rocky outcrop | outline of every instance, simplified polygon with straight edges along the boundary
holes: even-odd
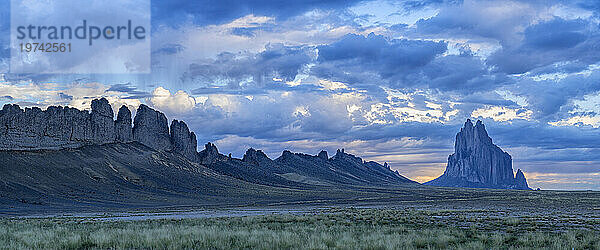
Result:
[[[134,141],[136,141],[156,150],[171,150],[172,148],[171,137],[169,133],[169,129],[166,116],[162,113],[152,109],[143,104],[138,107],[136,115],[134,119],[133,136]]]
[[[124,105],[119,109],[115,123],[115,134],[117,142],[129,142],[133,141],[132,122],[131,111]]]
[[[51,106],[44,110],[35,107],[22,109],[17,105],[6,104],[0,112],[0,150],[29,150],[74,148],[86,145],[96,145],[119,142],[125,143],[135,141],[156,150],[172,151],[180,154],[193,161],[197,160],[198,155],[196,151],[197,143],[195,134],[189,130],[185,122],[174,120],[170,130],[165,115],[144,105],[139,106],[132,128],[132,118],[131,111],[125,106],[120,107],[115,121],[112,107],[106,99],[102,98],[91,101],[91,112],[83,111],[74,108]]]
[[[242,159],[242,161],[255,165],[257,165],[263,161],[264,160],[270,160],[266,154],[261,150],[256,150],[252,148],[249,148],[244,155]]]
[[[337,185],[341,184],[348,185],[386,185],[409,184],[416,184],[416,183],[400,175],[396,172],[390,169],[388,165],[384,166],[372,161],[366,162],[362,158],[346,153],[344,149],[338,149],[336,153],[333,157],[329,158],[327,151],[321,151],[316,155],[311,155],[299,153],[293,153],[289,151],[283,151],[282,155],[274,161],[281,167],[278,168],[294,173],[293,175],[288,173],[288,177],[293,176],[293,179],[321,183],[318,185]]]
[[[529,187],[526,179],[523,172],[519,168],[515,176],[515,189],[519,189],[526,190],[530,189]]]
[[[78,147],[86,144],[95,142],[95,133],[98,133],[101,126],[97,126],[93,134],[92,129],[91,117],[89,113],[75,109],[52,106],[43,111],[39,108],[27,108],[23,110],[17,105],[6,104],[0,112],[0,149],[7,150],[53,149]]]
[[[101,144],[110,143],[115,141],[115,126],[113,118],[114,116],[112,108],[108,101],[105,98],[92,100],[91,105],[90,121],[91,125],[92,139],[92,143],[97,144]]]
[[[192,132],[190,132],[188,127],[183,121],[173,120],[170,127],[171,136],[171,140],[173,147],[173,151],[179,153],[183,155],[187,158],[191,160],[195,161],[197,157],[197,140],[195,134]]]
[[[492,139],[488,135],[484,125],[480,120],[474,126],[469,118],[461,130],[456,136],[455,147],[455,152],[448,157],[448,162],[447,167],[443,175],[424,184],[440,186],[469,187],[494,188],[509,189],[528,189],[525,178],[520,169],[517,173],[517,179],[513,173],[512,162],[511,156],[492,143]]]
[[[332,158],[332,160],[336,161],[349,162],[358,165],[363,164],[363,160],[359,157],[353,156],[355,155],[345,153],[345,151],[342,147],[341,151],[340,149],[337,149],[336,153]]]
[[[324,160],[328,160],[328,155],[327,151],[322,150],[322,151],[319,152],[318,157]]]
[[[205,149],[204,149],[198,153],[198,160],[203,164],[211,164],[217,161],[223,160],[227,160],[228,157],[225,156],[220,154],[216,146],[209,142],[205,145]]]

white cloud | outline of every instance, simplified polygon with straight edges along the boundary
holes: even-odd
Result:
[[[456,103],[449,101],[441,101],[437,100],[429,93],[424,91],[404,92],[398,90],[388,89],[384,89],[387,94],[387,102],[380,102],[371,104],[369,110],[364,116],[369,122],[377,124],[392,124],[406,122],[414,122],[431,123],[435,122],[444,123],[450,120],[459,113],[459,110],[453,108]]]
[[[2,96],[9,96],[19,101],[37,102],[38,103],[45,104],[54,100],[58,99],[59,91],[48,88],[48,89],[42,84],[36,84],[30,83],[18,85],[9,84],[9,83],[4,82],[0,84],[0,92]]]
[[[231,113],[238,111],[241,107],[242,103],[253,102],[254,98],[251,100],[242,96],[225,94],[213,94],[209,95],[203,105],[208,107],[212,106],[217,107],[224,111],[224,112]]]
[[[555,126],[591,126],[595,128],[600,128],[600,116],[596,115],[596,114],[600,113],[600,92],[596,92],[586,95],[579,99],[575,99],[571,101],[572,105],[572,109],[568,113],[570,117],[559,120],[547,123],[550,125]]]
[[[184,113],[189,111],[193,109],[196,105],[196,99],[185,92],[180,90],[173,94],[168,90],[162,87],[158,87],[152,92],[152,96],[149,100],[152,106],[162,111],[172,113]]]
[[[259,27],[262,25],[269,23],[274,23],[274,18],[272,17],[260,16],[255,16],[252,14],[236,19],[229,23],[222,25],[222,27],[229,28],[246,28]]]
[[[553,122],[549,122],[548,124],[555,126],[586,126],[591,126],[595,128],[599,128],[600,126],[600,116],[574,116],[567,119],[565,119]]]
[[[349,89],[347,88],[349,87],[345,84],[341,82],[332,81],[328,80],[319,80],[318,82],[321,87],[326,90]]]
[[[307,108],[303,106],[300,106],[296,107],[294,112],[294,116],[302,116],[307,117],[305,116],[310,116],[310,112],[306,109]]]
[[[506,90],[499,90],[501,89],[494,91],[505,99],[508,100],[515,102],[518,105],[524,107],[529,105],[528,101],[527,103],[527,98],[523,96],[516,95],[510,91]]]
[[[502,122],[516,120],[514,119],[530,120],[533,113],[533,111],[521,108],[517,109],[510,108],[499,106],[487,106],[489,107],[481,108],[477,109],[472,112],[471,116],[476,118],[480,117],[485,118],[492,118],[493,120]]]
[[[570,113],[578,112],[589,113],[587,112],[594,113],[600,113],[600,92],[595,93],[584,96],[582,99],[579,99],[573,100],[573,104],[574,108],[573,109]]]

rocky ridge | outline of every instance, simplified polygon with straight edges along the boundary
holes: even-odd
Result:
[[[386,162],[384,165],[371,161],[366,161],[361,158],[345,152],[344,149],[338,149],[335,155],[329,158],[327,151],[321,151],[316,155],[311,155],[299,153],[293,153],[289,151],[284,151],[280,157],[273,161],[279,165],[286,167],[287,171],[297,173],[303,176],[307,179],[318,180],[322,183],[349,184],[350,185],[371,185],[375,184],[379,185],[403,183],[408,184],[415,184],[417,183],[401,175],[396,171],[390,169]]]
[[[316,156],[294,153],[285,150],[280,158],[272,160],[263,151],[251,148],[247,150],[242,159],[238,159],[220,154],[216,146],[210,142],[206,144],[204,150],[197,152],[197,137],[183,121],[173,120],[169,126],[167,117],[162,113],[143,104],[139,106],[133,119],[131,111],[125,106],[120,107],[115,121],[112,107],[105,98],[92,100],[90,112],[72,108],[52,106],[43,111],[38,108],[28,108],[22,109],[16,105],[7,104],[0,112],[0,151],[24,151],[49,149],[56,150],[100,145],[113,146],[145,146],[151,151],[165,152],[182,156],[191,163],[200,164],[220,174],[255,184],[283,187],[308,188],[315,185],[368,185],[372,186],[406,184],[417,184],[389,168],[388,164],[382,165],[375,162],[369,162],[340,150],[330,158],[326,151],[322,151]]]
[[[173,120],[170,131],[165,115],[143,104],[139,106],[132,126],[131,111],[125,106],[120,107],[115,121],[112,108],[106,99],[102,98],[93,100],[91,104],[91,112],[83,111],[74,108],[51,106],[44,110],[36,107],[21,109],[18,105],[6,104],[0,112],[0,150],[30,150],[75,148],[87,145],[97,145],[120,142],[137,142],[156,150],[173,150],[185,156],[191,160],[195,160],[197,156],[196,149],[197,145],[195,133],[189,131],[186,124],[181,121]]]
[[[448,162],[447,167],[443,175],[431,181],[424,183],[428,185],[460,187],[492,188],[511,189],[522,189],[529,190],[524,174],[520,169],[517,171],[516,176],[513,174],[512,157],[497,146],[493,144],[492,140],[488,135],[484,125],[481,121],[477,121],[474,126],[469,118],[461,130],[456,136],[455,147],[455,152],[448,157]]]

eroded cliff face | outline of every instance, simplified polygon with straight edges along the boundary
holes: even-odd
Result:
[[[198,156],[197,155],[197,140],[194,132],[190,132],[188,127],[183,121],[173,120],[170,127],[171,142],[173,143],[173,151],[178,152],[186,157],[191,160],[196,160]]]
[[[197,145],[195,133],[191,132],[183,121],[173,121],[170,131],[164,114],[145,105],[140,105],[135,116],[133,128],[132,123],[131,111],[125,106],[120,107],[115,121],[112,108],[107,100],[103,98],[94,100],[91,104],[91,112],[83,111],[74,108],[50,106],[45,111],[35,107],[22,109],[17,105],[6,104],[0,112],[0,150],[29,150],[74,148],[86,145],[96,145],[119,142],[130,142],[135,141],[156,150],[172,151],[183,155],[194,161],[197,157],[196,147]]]
[[[169,129],[166,116],[160,112],[152,109],[143,104],[138,107],[134,120],[133,135],[134,140],[143,144],[156,150],[171,150],[172,148],[171,137],[169,133]]]
[[[477,121],[474,127],[469,119],[465,125],[457,135],[455,145],[455,153],[450,156],[448,160],[448,166],[445,173],[448,177],[463,178],[468,181],[473,182],[496,184],[508,183],[514,179],[512,165],[512,160],[511,156],[492,143],[492,139],[488,135],[484,125],[481,121]]]
[[[115,134],[117,142],[129,142],[133,141],[132,121],[131,112],[126,106],[123,106],[119,109],[115,123]]]
[[[507,189],[529,189],[526,182],[524,175],[520,169],[517,173],[517,177],[513,174],[512,159],[510,155],[492,143],[492,139],[488,135],[484,125],[480,120],[474,126],[470,120],[467,120],[464,126],[456,136],[455,147],[455,152],[448,157],[448,165],[443,175],[425,184],[444,186],[471,187],[506,188]]]
[[[114,142],[116,137],[115,134],[115,127],[114,114],[112,108],[109,103],[106,99],[102,98],[103,99],[98,99],[92,100],[91,105],[91,110],[90,117],[92,137],[92,143],[97,144],[102,144]]]
[[[106,131],[110,131],[114,126],[105,127],[102,111],[98,110],[101,104],[94,105],[95,110],[90,113],[72,108],[51,106],[44,110],[35,107],[31,108],[22,109],[17,105],[6,104],[0,112],[0,149],[7,150],[57,149],[77,147],[88,144],[98,143],[104,140],[100,136]]]

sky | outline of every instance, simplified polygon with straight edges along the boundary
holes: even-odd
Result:
[[[9,74],[10,41],[8,36],[0,36],[0,104],[15,103],[23,107],[59,105],[88,109],[92,98],[106,97],[116,111],[122,104],[134,109],[143,103],[162,111],[171,119],[184,120],[197,135],[200,146],[211,140],[223,152],[240,158],[248,147],[260,148],[272,158],[278,157],[285,150],[315,154],[324,149],[331,153],[340,148],[368,160],[386,162],[403,175],[420,182],[428,181],[442,174],[453,148],[454,138],[467,118],[482,120],[495,144],[512,155],[514,170],[523,169],[531,188],[577,190],[600,189],[600,1],[492,1],[480,0],[338,1],[205,0],[199,1],[151,1],[151,74]],[[0,34],[10,34],[10,8],[0,8]],[[111,1],[95,0],[96,4],[110,5]],[[104,58],[101,64],[116,63],[110,58]],[[9,6],[10,0],[0,0],[0,6]],[[86,8],[87,3],[72,8]]]

